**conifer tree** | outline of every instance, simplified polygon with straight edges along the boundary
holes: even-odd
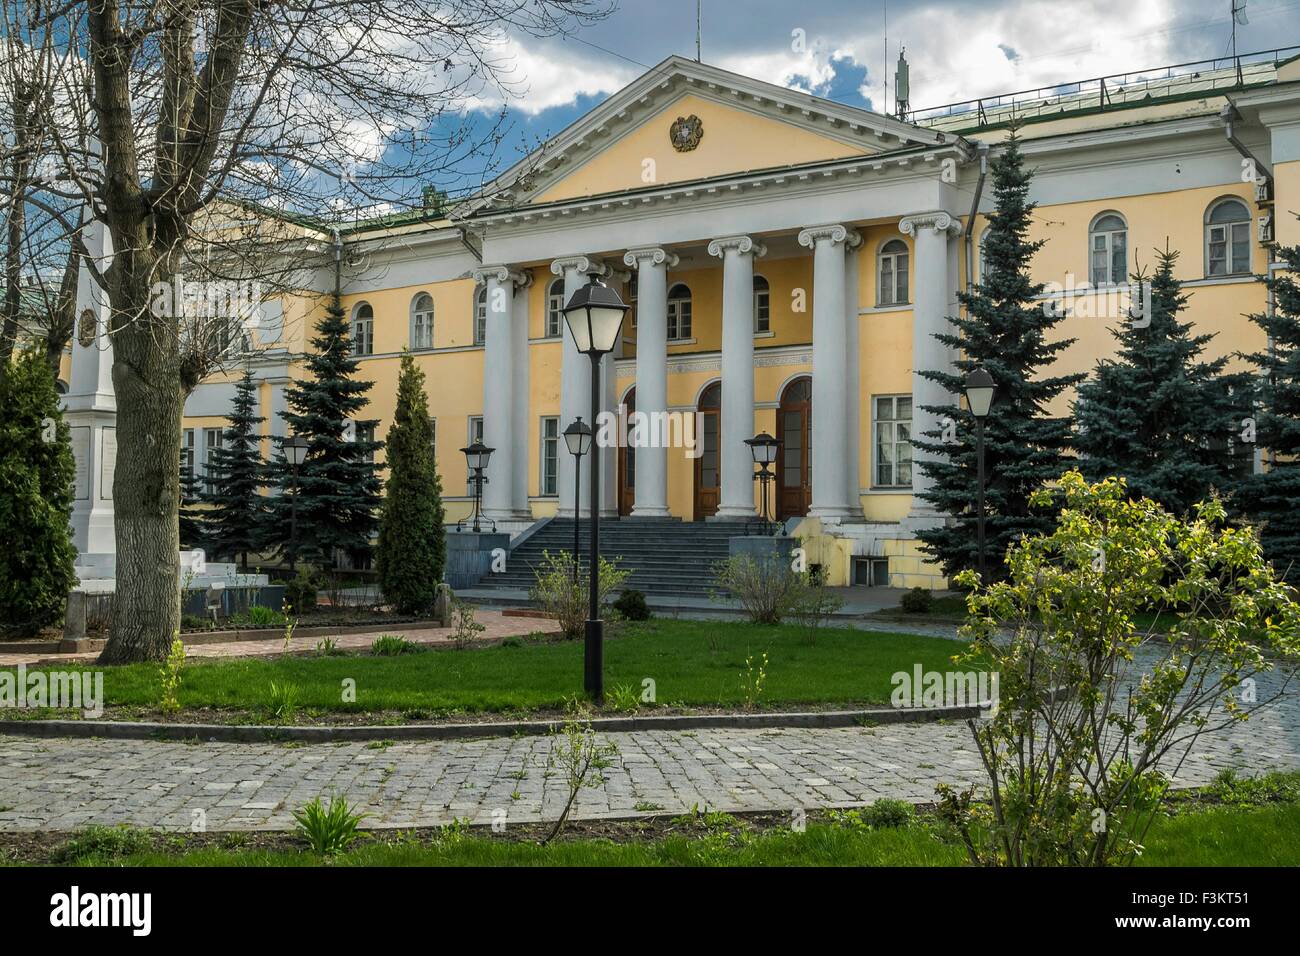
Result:
[[[332,566],[337,554],[346,553],[356,560],[368,552],[377,523],[380,485],[373,457],[382,443],[361,438],[358,425],[374,424],[356,417],[370,402],[365,396],[374,383],[355,379],[359,363],[353,354],[349,327],[336,287],[324,316],[317,324],[306,361],[306,375],[286,387],[287,410],[281,413],[290,434],[304,437],[308,444],[307,458],[298,470],[296,501],[296,545],[291,541],[292,471],[285,459],[280,438],[273,468],[281,494],[274,503],[276,542],[282,550],[317,566]]]
[[[1265,451],[1266,467],[1260,474],[1249,476],[1239,488],[1237,503],[1246,516],[1259,525],[1265,553],[1277,571],[1293,583],[1300,583],[1300,280],[1300,247],[1281,247],[1274,251],[1274,260],[1284,262],[1291,268],[1266,280],[1276,300],[1272,316],[1264,312],[1250,317],[1268,336],[1272,348],[1245,357],[1260,371],[1255,420],[1257,446]]]
[[[446,545],[441,487],[433,452],[433,431],[427,408],[424,375],[409,352],[402,353],[395,417],[387,435],[386,446],[388,471],[376,551],[376,567],[384,598],[401,614],[417,614],[428,610],[434,603],[445,566]]]
[[[54,380],[41,353],[26,349],[15,358],[0,381],[0,543],[0,630],[29,635],[61,619],[68,593],[77,583],[70,519],[73,505],[75,467],[71,449],[70,430],[63,417]]]
[[[1080,469],[1092,482],[1113,476],[1125,478],[1133,498],[1149,497],[1176,514],[1189,514],[1194,505],[1217,492],[1228,493],[1239,477],[1235,472],[1240,444],[1232,441],[1240,417],[1237,403],[1251,391],[1249,374],[1225,374],[1227,356],[1209,362],[1200,359],[1214,334],[1192,335],[1192,323],[1178,321],[1189,299],[1174,274],[1179,252],[1167,249],[1157,252],[1157,266],[1151,281],[1151,314],[1123,315],[1111,331],[1119,344],[1116,359],[1099,361],[1094,376],[1080,386],[1075,408]],[[1133,276],[1134,289],[1144,279]]]
[[[199,507],[202,500],[202,484],[182,455],[180,467],[180,506],[178,510],[179,538],[181,548],[187,549],[207,548],[204,532],[204,509]]]
[[[260,426],[264,419],[256,414],[256,385],[250,369],[246,371],[236,386],[235,396],[219,448],[213,449],[209,464],[208,487],[202,496],[203,502],[210,506],[203,519],[204,534],[214,558],[237,558],[243,571],[248,571],[248,554],[262,551],[266,538],[266,507],[261,491],[265,483],[265,465],[261,453]]]
[[[1044,242],[1028,238],[1035,204],[1028,199],[1033,172],[1026,169],[1014,126],[1004,148],[990,163],[994,207],[983,246],[984,268],[980,282],[957,295],[967,314],[949,318],[953,331],[935,337],[962,357],[954,362],[959,371],[917,370],[955,396],[961,395],[966,374],[977,366],[986,369],[997,383],[994,404],[985,426],[986,509],[986,559],[989,576],[1000,575],[1005,550],[1023,535],[1049,531],[1054,516],[1029,507],[1029,494],[1066,470],[1066,456],[1072,445],[1071,420],[1046,412],[1051,402],[1082,379],[1083,375],[1051,375],[1050,366],[1074,340],[1051,341],[1049,335],[1062,318],[1060,310],[1035,299],[1045,287],[1030,278],[1030,262]],[[938,527],[917,529],[925,551],[941,564],[948,576],[978,565],[976,526],[977,476],[975,421],[967,409],[951,406],[925,407],[952,426],[913,438],[913,444],[929,454],[917,462],[934,483],[924,498],[952,519]]]

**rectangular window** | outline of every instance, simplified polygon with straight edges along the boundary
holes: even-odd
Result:
[[[373,319],[356,319],[353,326],[353,338],[354,354],[358,356],[367,356],[373,354]]]
[[[426,350],[433,348],[432,335],[432,314],[427,312],[418,312],[414,315],[411,346],[413,350]]]
[[[213,464],[215,457],[215,451],[223,447],[223,428],[209,428],[204,430],[204,488],[210,494],[214,492],[215,487],[211,477],[213,473]]]
[[[467,446],[483,440],[484,431],[483,426],[483,416],[471,416],[468,420],[468,437]],[[466,461],[466,479],[467,495],[472,497],[475,492],[474,482],[471,480],[472,476]]]
[[[910,487],[912,483],[911,448],[910,439],[912,411],[912,399],[910,395],[874,396],[873,401],[874,418],[873,435],[875,462],[874,484],[879,487]]]
[[[474,332],[474,345],[484,345],[486,338],[487,306],[486,297],[486,290],[484,290],[481,298],[476,301]]]
[[[756,333],[765,333],[770,331],[770,291],[763,289],[756,292],[754,298],[754,324]]]
[[[1208,233],[1208,250],[1209,272],[1211,276],[1245,273],[1250,271],[1249,253],[1250,247],[1250,222],[1238,222],[1210,226]]]
[[[667,329],[667,336],[668,340],[686,339],[691,337],[692,314],[692,304],[690,299],[682,298],[668,302]]]
[[[558,465],[560,449],[559,417],[549,416],[541,418],[541,452],[540,456],[541,468],[539,487],[539,494],[543,496],[555,496],[558,492]]]
[[[192,427],[183,431],[183,443],[181,453],[181,469],[184,474],[193,475],[195,464],[194,456],[195,452],[195,431]]]

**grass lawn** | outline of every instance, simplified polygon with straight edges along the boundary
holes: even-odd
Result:
[[[927,670],[946,670],[962,645],[947,639],[823,627],[812,645],[797,625],[764,627],[743,623],[656,620],[626,627],[605,649],[606,690],[616,707],[620,687],[639,696],[644,678],[653,679],[659,705],[707,707],[743,705],[747,656],[756,672],[764,653],[768,654],[759,707],[770,708],[804,704],[886,704],[892,689],[890,675],[918,664]],[[183,710],[209,708],[256,712],[269,705],[271,684],[296,686],[298,707],[308,712],[388,712],[413,718],[477,712],[524,712],[562,709],[566,698],[581,693],[583,642],[531,640],[461,651],[437,650],[393,656],[288,656],[266,659],[193,660],[186,665],[178,698]],[[105,668],[104,687],[108,707],[156,708],[160,698],[159,666],[152,664]],[[356,703],[341,701],[343,680],[356,680]]]
[[[152,848],[106,853],[101,849],[58,860],[75,865],[194,866],[722,866],[968,866],[964,851],[949,837],[942,826],[922,819],[900,827],[876,829],[834,822],[811,822],[802,834],[783,827],[756,832],[723,813],[708,827],[689,824],[668,835],[639,836],[632,830],[618,839],[564,838],[546,847],[530,840],[491,836],[451,829],[432,836],[390,833],[363,837],[353,848],[329,858],[291,845],[292,837],[280,837],[277,847],[239,848],[240,836],[228,837],[228,844],[187,850],[187,837],[131,837],[151,840]],[[1213,807],[1158,819],[1149,833],[1138,866],[1300,866],[1300,805],[1292,803],[1251,808]]]

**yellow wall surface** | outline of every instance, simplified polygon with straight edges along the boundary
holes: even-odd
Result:
[[[865,154],[865,149],[690,93],[672,103],[536,197],[534,201],[545,202],[613,192],[660,183],[682,182],[726,174]],[[671,143],[669,131],[675,119],[692,115],[700,117],[704,134],[698,147],[688,152],[678,152]],[[647,163],[653,162],[653,179],[645,179]]]

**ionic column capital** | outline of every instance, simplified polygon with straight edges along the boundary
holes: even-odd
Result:
[[[560,276],[570,269],[585,274],[594,274],[598,276],[605,276],[610,269],[601,261],[585,255],[558,258],[552,261],[550,269],[554,275]]]
[[[913,236],[917,235],[920,230],[927,228],[933,229],[937,233],[953,236],[957,235],[961,230],[960,222],[950,214],[944,211],[934,211],[906,216],[900,220],[899,229],[904,235]]]
[[[470,276],[474,281],[476,285],[485,285],[489,280],[494,279],[502,284],[510,280],[518,287],[524,287],[531,283],[531,277],[530,273],[513,271],[505,264],[493,264],[480,266],[470,272]]]
[[[747,235],[738,235],[734,236],[722,237],[712,240],[707,247],[708,254],[715,257],[723,257],[727,251],[733,251],[743,255],[750,254],[756,257],[763,257],[766,253],[766,246]]]
[[[820,241],[826,241],[833,244],[844,243],[852,249],[861,243],[861,237],[856,231],[842,224],[833,223],[808,227],[800,231],[798,235],[798,241],[800,245],[810,248],[815,248],[816,243]]]
[[[628,249],[623,258],[624,264],[630,267],[637,268],[644,262],[657,266],[665,265],[669,268],[675,268],[680,261],[676,254],[661,247],[652,246]]]

